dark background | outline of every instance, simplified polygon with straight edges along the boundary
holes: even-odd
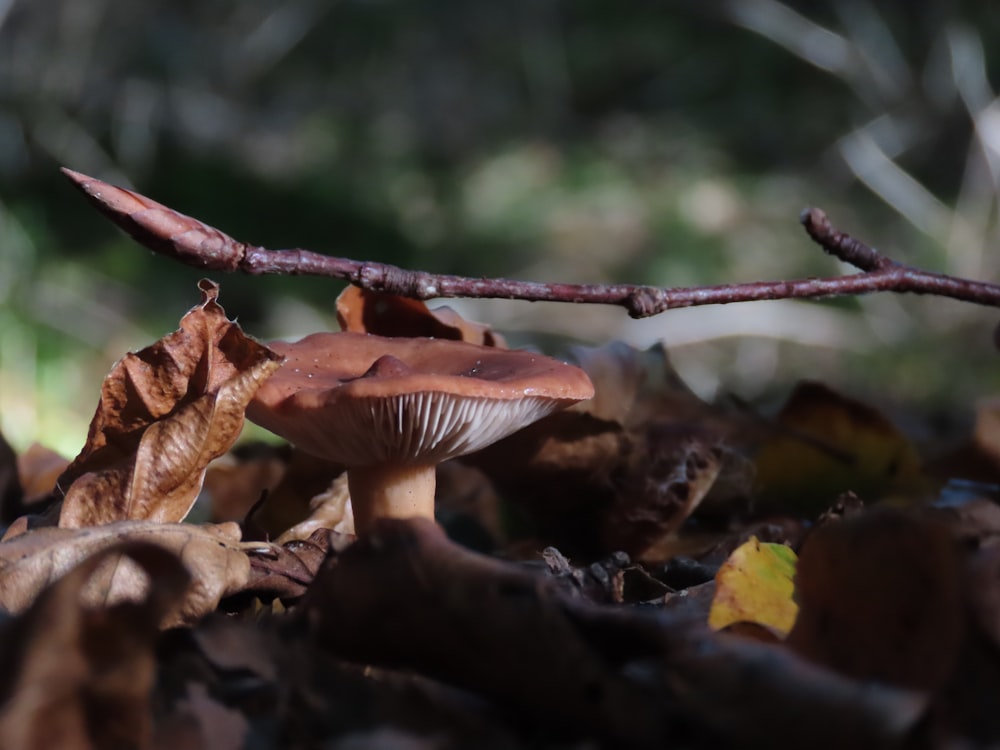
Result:
[[[796,218],[807,203],[824,207],[837,225],[902,260],[982,279],[998,278],[996,189],[1000,183],[1000,107],[994,98],[1000,13],[981,3],[779,2],[738,0],[727,3],[524,0],[496,3],[444,0],[136,2],[130,0],[0,0],[0,427],[18,448],[37,438],[71,455],[80,447],[104,374],[121,354],[159,338],[197,299],[198,273],[137,248],[90,209],[57,172],[59,164],[130,187],[242,239],[276,248],[293,246],[441,272],[571,281],[614,281],[673,285],[836,273],[839,269],[804,237]],[[883,296],[858,300],[742,305],[679,311],[636,323],[616,309],[474,301],[454,305],[463,312],[555,353],[566,339],[596,344],[619,338],[643,347],[664,339],[682,375],[706,398],[728,393],[765,404],[777,400],[797,378],[815,378],[891,407],[959,420],[996,388],[995,311],[943,300]],[[332,310],[340,285],[320,279],[218,276],[225,308],[254,336],[291,336],[334,326]]]

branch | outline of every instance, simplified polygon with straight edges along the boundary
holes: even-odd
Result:
[[[237,241],[213,227],[177,212],[139,194],[64,168],[63,171],[99,210],[142,245],[189,265],[209,270],[240,271],[250,274],[318,275],[344,280],[362,288],[421,300],[458,297],[605,304],[624,307],[632,318],[648,317],[675,308],[773,299],[822,298],[883,292],[931,294],[1000,308],[1000,286],[927,271],[897,262],[831,226],[824,212],[816,208],[804,210],[800,219],[811,238],[829,254],[860,269],[859,273],[847,276],[669,288],[635,285],[565,284],[441,275],[403,269],[392,265],[327,256],[303,249],[271,250]]]

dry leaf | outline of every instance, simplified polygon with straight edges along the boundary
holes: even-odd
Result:
[[[161,620],[177,607],[190,578],[174,555],[158,546],[131,542],[113,544],[81,562],[40,595],[29,611],[4,629],[0,644],[0,670],[8,684],[0,714],[0,747],[22,750],[92,750],[96,748],[148,747],[151,740],[151,716],[150,695],[155,669],[153,647]],[[143,577],[157,581],[155,586],[146,586],[142,600],[90,609],[83,594],[108,567],[126,558]],[[7,592],[6,581],[0,591]]]
[[[615,496],[602,516],[600,529],[604,550],[622,549],[641,558],[662,539],[676,531],[695,510],[713,487],[724,464],[725,449],[716,437],[696,428],[657,423],[648,426],[638,434],[638,439],[622,462],[623,475]]]
[[[64,527],[90,526],[127,519],[178,522],[184,518],[197,497],[208,462],[227,451],[242,429],[245,406],[262,382],[279,366],[279,356],[244,335],[217,304],[218,286],[206,280],[201,281],[202,302],[183,317],[180,329],[141,351],[127,355],[117,363],[104,382],[100,404],[92,422],[86,446],[60,478],[59,484],[66,492],[58,524]]]
[[[205,618],[190,633],[191,637],[198,646],[205,659],[214,667],[231,673],[238,671],[272,682],[281,679],[282,675],[274,660],[274,643],[260,630],[246,627],[247,621],[220,614]]]
[[[496,488],[482,472],[475,468],[457,461],[447,461],[437,466],[437,483],[435,503],[435,517],[445,528],[451,538],[472,549],[483,552],[491,551],[507,545],[510,540],[505,515],[505,509]]]
[[[304,520],[291,527],[277,538],[276,543],[280,545],[290,542],[306,540],[319,529],[328,529],[344,534],[354,534],[354,519],[351,505],[346,472],[335,478],[328,488],[310,500],[310,515]]]
[[[244,714],[229,707],[213,698],[206,687],[199,683],[190,682],[187,687],[187,695],[177,703],[175,715],[170,720],[185,725],[190,723],[192,732],[187,745],[180,745],[178,736],[172,736],[169,745],[165,742],[167,738],[158,734],[157,739],[159,746],[171,750],[183,750],[187,746],[193,750],[241,750],[246,747],[250,738],[250,723]]]
[[[620,549],[638,557],[677,530],[724,475],[735,477],[746,463],[727,445],[729,426],[681,382],[661,345],[642,352],[616,341],[598,349],[576,349],[572,352],[595,384],[595,397],[562,413],[550,416],[475,454],[459,459],[484,471],[508,499],[518,504],[536,522],[541,537],[570,553],[591,556]],[[749,477],[726,485],[736,492],[749,490]]]
[[[276,598],[285,601],[302,597],[331,552],[340,552],[356,539],[353,535],[344,535],[325,529],[317,529],[310,538],[303,540],[293,540],[280,545],[269,545],[250,552],[251,573],[244,593],[252,593],[267,602]]]
[[[669,416],[672,420],[683,421],[707,417],[708,406],[687,386],[674,369],[666,350],[660,343],[642,351],[618,340],[599,347],[571,347],[570,356],[588,373],[595,385],[595,397],[576,406],[571,410],[590,414],[599,419],[629,428],[644,424],[655,419]]]
[[[29,608],[45,587],[65,575],[85,558],[126,541],[151,543],[168,550],[179,556],[194,579],[182,599],[165,619],[164,626],[192,622],[215,608],[222,597],[241,591],[249,580],[250,564],[240,540],[239,526],[232,523],[215,526],[201,526],[138,521],[124,521],[85,529],[42,528],[29,531],[0,544],[0,608],[17,613]],[[119,559],[106,558],[100,568],[88,574],[86,584],[80,592],[81,601],[91,605],[137,599],[147,595],[148,582],[135,565]]]
[[[789,547],[779,544],[760,542],[755,536],[733,552],[717,573],[715,593],[708,619],[709,626],[717,631],[736,623],[755,623],[777,631],[782,636],[787,635],[794,624],[798,608],[793,598],[796,555]]]
[[[960,478],[989,483],[1000,483],[1000,399],[993,397],[980,400],[975,404],[975,419],[971,434],[956,448],[945,455],[934,460],[928,470],[938,477],[944,479]]]
[[[276,486],[268,490],[262,502],[256,506],[244,526],[254,534],[253,538],[274,539],[280,536],[291,527],[308,519],[311,512],[311,499],[325,492],[333,480],[344,473],[344,466],[311,455],[294,446],[289,446],[282,453],[284,459]]]
[[[352,285],[347,287],[338,298],[336,304],[338,321],[343,331],[373,334],[390,337],[427,337],[462,341],[492,347],[506,348],[506,343],[501,335],[492,331],[489,326],[466,320],[446,306],[431,311],[424,302],[395,295],[367,290]]]
[[[25,494],[24,503],[30,505],[49,496],[55,489],[58,478],[66,469],[71,462],[60,454],[38,443],[33,443],[23,452],[17,458],[18,473]]]
[[[994,648],[1000,647],[1000,545],[993,544],[976,552],[973,556],[969,567],[970,581],[969,585],[971,613],[978,628],[988,637]]]
[[[758,499],[767,506],[802,509],[812,513],[828,506],[843,492],[853,491],[868,503],[899,496],[908,501],[918,500],[924,490],[919,457],[911,442],[883,415],[873,407],[838,393],[819,383],[803,382],[797,386],[776,419],[780,430],[764,443],[756,457]]]
[[[241,522],[261,499],[273,491],[285,473],[291,446],[287,444],[275,445],[257,442],[239,444],[226,454],[212,462],[207,468],[203,485],[203,499],[207,497],[210,509],[210,521],[217,523],[229,521]]]
[[[801,610],[786,643],[800,654],[859,680],[874,680],[912,688],[931,689],[942,686],[954,670],[965,627],[960,557],[948,525],[899,510],[875,509],[818,528],[806,539],[799,557],[795,593]]]
[[[17,455],[1,433],[0,435],[0,523],[9,523],[21,514],[24,493],[19,477]]]

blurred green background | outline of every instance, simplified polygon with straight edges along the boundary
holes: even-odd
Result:
[[[805,238],[796,218],[806,204],[822,206],[837,225],[904,261],[975,278],[998,279],[997,198],[1000,181],[1000,106],[990,83],[998,79],[1000,15],[989,4],[944,2],[615,2],[608,0],[269,1],[0,0],[0,428],[18,449],[37,439],[72,456],[81,446],[103,377],[118,357],[167,333],[197,298],[198,273],[138,248],[89,208],[57,171],[59,164],[130,187],[242,239],[275,248],[294,246],[432,271],[549,280],[681,285],[835,273],[840,269]],[[996,388],[995,311],[941,300],[882,295],[852,301],[760,303],[677,311],[639,322],[614,309],[491,301],[449,302],[467,316],[494,324],[518,344],[622,339],[641,347],[665,340],[683,377],[706,398],[729,392],[754,402],[772,400],[798,378],[815,378],[862,395],[959,420]],[[340,285],[319,279],[216,276],[227,312],[257,337],[291,336],[334,326],[332,310]]]

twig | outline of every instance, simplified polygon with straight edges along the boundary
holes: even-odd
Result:
[[[240,271],[250,274],[320,275],[344,280],[362,288],[417,299],[467,297],[605,304],[623,306],[632,318],[648,317],[675,308],[763,300],[830,297],[885,292],[932,294],[1000,308],[1000,285],[940,274],[901,264],[832,227],[824,212],[817,208],[806,209],[799,218],[812,239],[828,253],[860,269],[859,273],[845,276],[669,288],[635,285],[569,284],[466,277],[407,270],[392,265],[327,256],[303,249],[271,250],[238,241],[212,227],[166,207],[139,194],[63,168],[64,172],[98,209],[141,244],[188,265],[211,270]]]

